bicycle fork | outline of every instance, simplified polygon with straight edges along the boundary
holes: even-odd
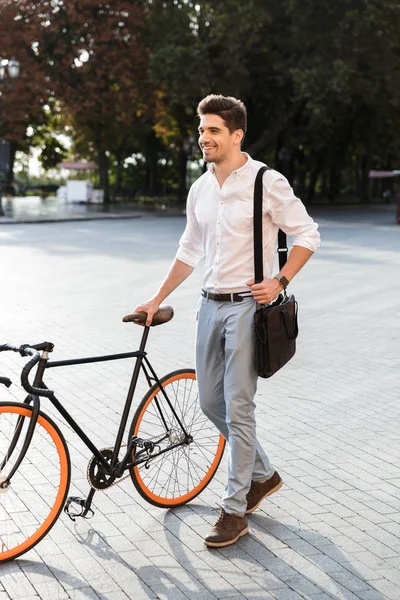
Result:
[[[23,445],[19,455],[14,465],[6,478],[0,481],[0,489],[6,489],[10,485],[12,477],[18,469],[26,454],[32,439],[36,425],[40,409],[40,400],[38,396],[30,396],[25,399],[24,404],[30,405],[32,399],[32,414],[31,416]],[[23,426],[26,417],[21,415],[18,420],[15,429],[12,441],[8,450],[0,465],[0,472],[2,471],[12,455],[19,440]]]

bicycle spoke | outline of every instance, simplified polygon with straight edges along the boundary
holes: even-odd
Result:
[[[171,405],[169,405],[163,393],[156,387],[146,396],[134,417],[131,433],[142,439],[156,439],[156,436],[165,431],[164,421],[168,425],[169,433],[158,445],[163,454],[157,456],[157,450],[150,456],[147,470],[143,464],[133,468],[131,472],[133,480],[139,492],[149,501],[161,506],[176,505],[184,503],[197,495],[208,483],[214,474],[221,458],[224,446],[223,438],[201,411],[198,400],[197,384],[193,372],[179,371],[164,378],[163,386]],[[192,441],[185,443],[186,438],[179,423],[180,422]],[[163,452],[170,446],[170,451]],[[182,445],[176,447],[181,441]]]

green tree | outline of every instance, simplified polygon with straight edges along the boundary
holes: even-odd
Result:
[[[39,158],[45,171],[56,168],[58,164],[67,158],[69,151],[64,140],[62,142],[62,136],[66,134],[66,122],[61,107],[57,101],[51,100],[49,105],[45,105],[43,112],[45,121],[39,125],[32,126],[32,135],[30,135],[29,140],[31,146],[40,148],[40,153]]]
[[[14,177],[14,165],[15,155],[18,150],[27,151],[29,142],[27,138],[27,130],[30,125],[38,126],[44,122],[43,107],[48,97],[48,83],[38,67],[35,58],[34,46],[32,46],[32,39],[28,31],[22,28],[19,19],[18,3],[6,0],[0,4],[0,57],[7,58],[16,57],[20,64],[20,75],[14,82],[7,77],[0,86],[0,135],[10,142],[11,157],[9,170],[6,180],[9,186]]]
[[[302,50],[297,52],[298,59],[292,66],[290,71],[293,79],[295,101],[304,101],[304,106],[301,133],[303,143],[307,148],[310,170],[316,170],[329,181],[330,197],[336,197],[339,193],[341,177],[349,164],[356,168],[356,177],[359,181],[359,194],[366,199],[368,195],[368,173],[372,166],[387,167],[396,154],[400,160],[398,143],[400,88],[400,45],[398,33],[400,22],[400,7],[397,1],[341,0],[327,5],[311,0],[306,0],[301,3],[292,0],[289,9],[292,25],[291,38],[295,37]]]
[[[40,0],[34,2],[22,0],[18,4],[18,27],[31,41],[35,48],[35,58],[48,83],[48,96],[57,98],[77,133],[82,145],[98,161],[100,173],[100,183],[104,190],[105,200],[109,201],[109,156],[113,149],[121,146],[127,131],[144,110],[144,99],[146,91],[146,53],[140,42],[141,29],[144,19],[143,3],[121,0],[115,3],[103,4],[93,0],[72,0],[68,2]]]

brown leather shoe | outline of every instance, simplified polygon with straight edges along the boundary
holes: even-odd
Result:
[[[275,471],[272,477],[264,482],[256,482],[252,481],[250,489],[247,495],[247,508],[245,514],[248,514],[254,511],[259,506],[263,499],[272,494],[281,488],[282,484],[281,476]]]
[[[212,547],[224,547],[233,544],[241,537],[248,533],[248,522],[246,517],[235,514],[228,513],[221,509],[221,513],[217,521],[213,527],[209,535],[205,539],[205,545]]]

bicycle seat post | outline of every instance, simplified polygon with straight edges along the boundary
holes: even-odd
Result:
[[[144,352],[148,337],[150,329],[150,327],[148,326],[144,326],[144,330],[142,336],[140,344],[139,351]]]

